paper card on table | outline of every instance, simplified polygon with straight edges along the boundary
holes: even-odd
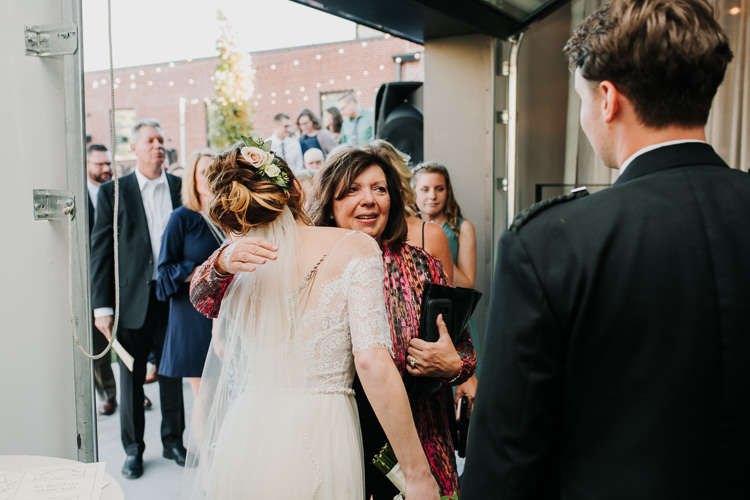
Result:
[[[0,471],[0,500],[11,500],[21,478],[21,474],[7,471]]]
[[[12,500],[100,500],[101,492],[104,474],[104,463],[94,463],[86,464],[81,463],[61,466],[27,469],[23,472],[19,483]]]

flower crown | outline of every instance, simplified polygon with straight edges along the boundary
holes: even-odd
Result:
[[[265,142],[261,138],[255,139],[248,137],[240,136],[245,145],[241,150],[241,155],[255,170],[259,176],[268,180],[279,187],[288,195],[289,178],[286,172],[282,171],[279,167],[281,160],[274,155],[271,151],[271,141]]]

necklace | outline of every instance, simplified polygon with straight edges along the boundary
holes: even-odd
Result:
[[[313,267],[302,280],[296,289],[295,294],[299,294],[302,290],[313,278],[316,274],[319,266],[324,260],[327,255],[324,253],[317,263]]]

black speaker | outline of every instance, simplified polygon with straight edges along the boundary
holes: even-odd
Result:
[[[374,132],[375,138],[386,140],[398,149],[410,155],[413,164],[423,161],[423,139],[422,82],[389,82],[381,85],[377,93],[375,103]]]

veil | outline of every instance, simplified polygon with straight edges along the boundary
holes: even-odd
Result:
[[[298,297],[298,258],[301,246],[297,225],[289,209],[285,208],[276,220],[247,234],[267,239],[278,246],[277,259],[258,266],[255,271],[238,273],[228,288],[212,333],[212,338],[199,390],[194,402],[182,499],[229,498],[236,489],[238,499],[248,495],[264,498],[263,488],[254,477],[271,484],[284,479],[277,463],[290,461],[289,446],[299,448],[297,455],[307,457],[304,441],[294,430],[299,427],[302,400],[297,389],[301,383],[299,370],[295,370],[301,354],[294,342],[299,309],[304,301]],[[316,477],[301,478],[296,476],[285,480],[300,482],[300,498],[315,487]],[[230,481],[236,483],[235,490],[228,490]],[[242,441],[253,442],[253,447],[244,446]],[[253,484],[251,491],[242,490]],[[268,474],[280,474],[275,479]]]

